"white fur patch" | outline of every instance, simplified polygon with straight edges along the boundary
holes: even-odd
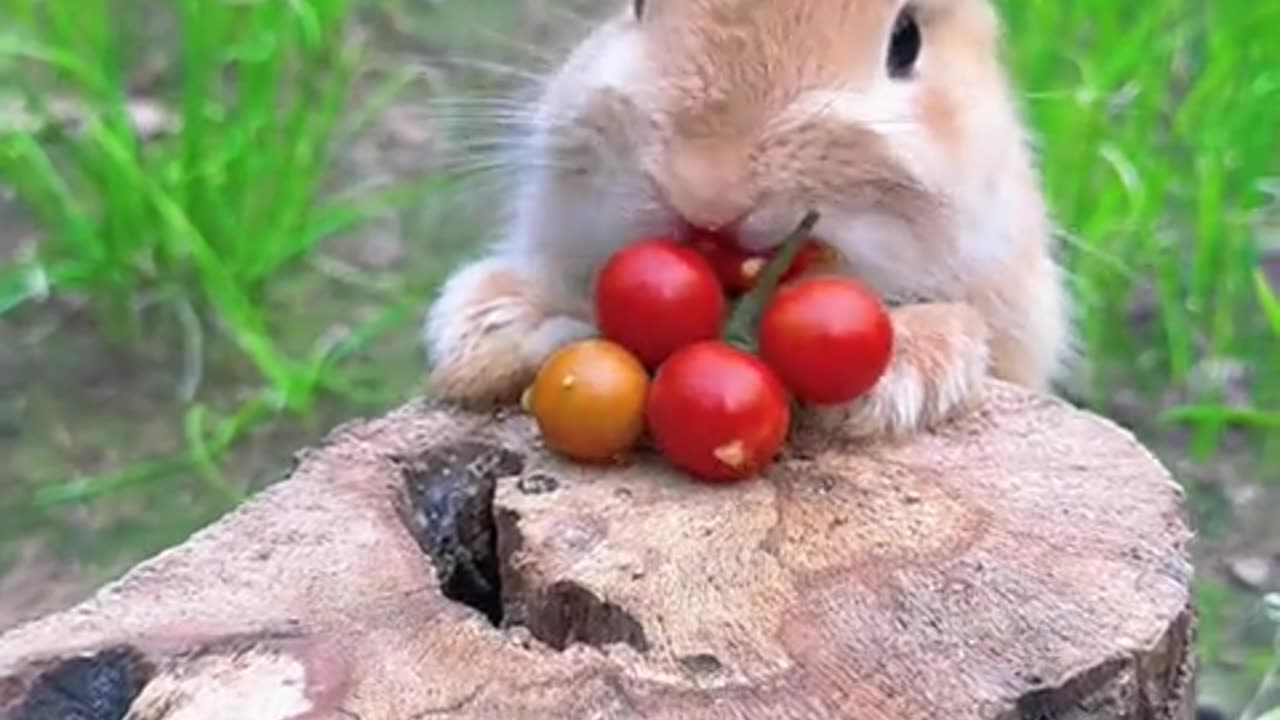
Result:
[[[557,316],[545,320],[529,335],[524,340],[521,345],[525,360],[532,366],[539,366],[554,352],[571,343],[591,338],[598,335],[596,328],[590,324],[575,318],[564,316]]]
[[[603,47],[603,51],[593,59],[589,66],[589,81],[597,87],[608,87],[624,93],[634,85],[635,77],[646,62],[636,34],[623,32],[615,35]]]
[[[925,414],[925,402],[927,395],[923,379],[918,369],[910,365],[901,364],[891,369],[873,391],[872,405],[877,411],[879,423],[888,434],[900,434],[917,428]]]
[[[854,275],[862,279],[883,295],[895,295],[907,290],[915,290],[938,284],[930,276],[946,265],[940,263],[941,258],[931,257],[927,252],[931,244],[925,239],[915,237],[914,231],[903,219],[887,213],[872,211],[844,211],[837,208],[832,210],[821,220],[817,233],[839,253]]]

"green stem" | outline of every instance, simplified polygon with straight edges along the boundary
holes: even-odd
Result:
[[[754,286],[740,298],[733,308],[724,329],[723,338],[725,342],[749,352],[755,352],[756,325],[759,317],[775,291],[782,277],[808,238],[819,218],[819,213],[811,209],[784,240],[778,252],[767,262]]]

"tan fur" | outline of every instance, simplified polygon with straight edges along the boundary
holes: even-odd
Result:
[[[967,408],[987,373],[1044,391],[1064,365],[1069,338],[1069,305],[1051,251],[1049,227],[1036,171],[999,57],[999,22],[988,0],[915,0],[924,47],[916,74],[909,80],[888,78],[884,55],[901,0],[651,0],[643,20],[632,18],[629,3],[586,37],[545,85],[526,149],[543,162],[518,177],[511,227],[489,255],[458,270],[434,303],[425,328],[435,393],[466,403],[513,402],[541,362],[558,345],[591,334],[590,294],[593,275],[610,254],[638,236],[679,231],[683,224],[733,227],[748,249],[771,248],[809,207],[823,212],[816,232],[841,254],[837,271],[861,278],[890,302],[897,338],[891,368],[871,393],[846,407],[811,409],[801,418],[838,423],[856,437],[923,430]]]
[[[715,138],[703,140],[684,141],[673,148],[658,175],[663,197],[676,212],[691,223],[711,229],[717,229],[731,224],[750,212],[756,200],[753,189],[757,184],[749,177],[754,171],[743,143],[732,139],[721,141]]]
[[[442,289],[442,298],[433,306],[431,323],[448,341],[451,352],[437,357],[428,379],[429,387],[462,405],[475,408],[493,407],[510,403],[532,380],[540,363],[557,346],[569,340],[593,335],[588,316],[580,310],[575,314],[558,315],[556,304],[548,293],[540,292],[532,278],[538,275],[519,269],[516,259],[494,257],[469,265],[451,277]]]
[[[954,161],[963,161],[958,155],[963,146],[962,130],[957,121],[960,110],[950,96],[942,94],[932,94],[924,97],[921,106],[922,120],[933,136],[937,137],[948,152],[956,152],[958,156],[953,158]]]

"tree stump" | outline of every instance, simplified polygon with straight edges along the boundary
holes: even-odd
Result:
[[[322,446],[301,453],[294,473],[214,525],[142,564],[83,604],[14,629],[0,639],[0,715],[17,720],[68,718],[311,720],[317,718],[491,720],[669,718],[673,720],[855,718],[860,720],[1185,719],[1193,715],[1191,578],[1182,496],[1168,474],[1126,431],[1066,404],[992,381],[979,410],[934,432],[897,444],[848,444],[808,435],[761,479],[730,486],[697,485],[645,453],[621,468],[579,467],[542,450],[526,416],[464,414],[423,401],[334,431]]]

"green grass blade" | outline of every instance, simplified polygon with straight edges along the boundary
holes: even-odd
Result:
[[[1261,269],[1254,271],[1253,275],[1256,295],[1272,332],[1277,340],[1280,340],[1280,299],[1271,288],[1268,278]]]

